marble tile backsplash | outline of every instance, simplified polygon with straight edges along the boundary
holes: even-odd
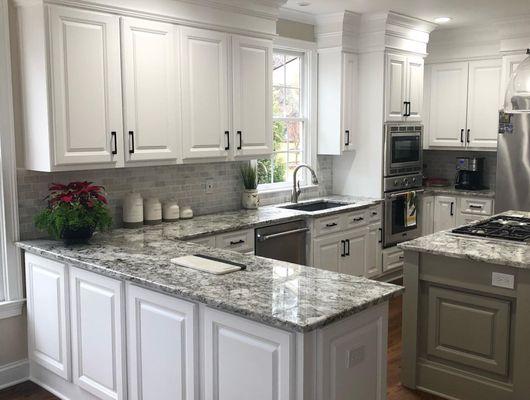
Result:
[[[240,167],[243,162],[220,162],[216,163],[149,167],[45,173],[19,169],[17,173],[18,183],[20,234],[21,239],[32,239],[46,236],[34,227],[33,219],[36,213],[44,207],[49,184],[53,182],[65,183],[78,180],[88,180],[104,186],[108,194],[110,207],[116,228],[122,226],[122,201],[125,195],[132,191],[140,192],[143,197],[157,197],[162,201],[173,199],[178,201],[179,205],[189,205],[193,208],[195,215],[199,215],[241,209],[241,193],[243,189],[240,176]],[[332,158],[318,156],[318,172],[321,185],[310,190],[303,197],[331,194],[332,176]],[[261,196],[263,205],[273,204],[289,200],[290,191],[284,192],[265,193]],[[206,179],[212,179],[214,188],[213,193],[206,194]]]
[[[493,189],[495,185],[496,174],[497,152],[480,152],[445,150],[426,150],[423,152],[424,164],[424,175],[428,177],[438,177],[447,179],[452,183],[454,182],[456,174],[456,157],[485,157],[484,184],[485,185]]]

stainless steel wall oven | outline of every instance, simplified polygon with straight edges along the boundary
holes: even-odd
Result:
[[[396,176],[421,172],[423,167],[422,148],[422,137],[423,127],[419,125],[387,124],[385,127],[384,176]]]

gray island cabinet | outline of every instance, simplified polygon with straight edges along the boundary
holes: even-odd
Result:
[[[463,400],[530,400],[530,248],[527,244],[457,235],[446,231],[423,237],[400,245],[405,252],[404,275],[405,292],[403,302],[403,348],[402,383],[409,388],[420,389],[447,398]]]
[[[165,238],[163,230],[150,229],[142,233],[121,231],[96,236],[89,245],[66,246],[54,241],[27,241],[18,244],[25,252],[28,317],[30,375],[32,380],[63,399],[82,400],[152,400],[274,400],[384,400],[386,396],[386,363],[388,299],[401,293],[401,287],[366,279]],[[196,252],[246,264],[247,270],[224,275],[212,275],[173,265],[170,259]]]

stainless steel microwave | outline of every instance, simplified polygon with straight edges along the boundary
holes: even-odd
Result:
[[[421,172],[423,168],[422,148],[423,126],[416,124],[411,125],[405,124],[385,124],[384,152],[384,176],[392,176],[403,175]]]

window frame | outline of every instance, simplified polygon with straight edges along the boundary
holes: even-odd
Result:
[[[317,166],[317,140],[316,129],[317,125],[316,121],[317,99],[317,58],[316,43],[301,40],[282,37],[276,37],[273,42],[273,51],[278,51],[302,56],[302,66],[300,87],[302,96],[301,95],[300,114],[303,116],[299,118],[285,118],[290,121],[297,120],[302,121],[304,125],[303,162],[315,169]],[[292,181],[288,181],[282,182],[262,184],[258,185],[258,192],[269,192],[290,190],[292,186]],[[309,178],[307,170],[304,170],[302,175],[300,175],[301,187],[307,187],[313,186]],[[283,118],[273,118],[273,120],[280,120]],[[252,163],[257,166],[257,160]]]

